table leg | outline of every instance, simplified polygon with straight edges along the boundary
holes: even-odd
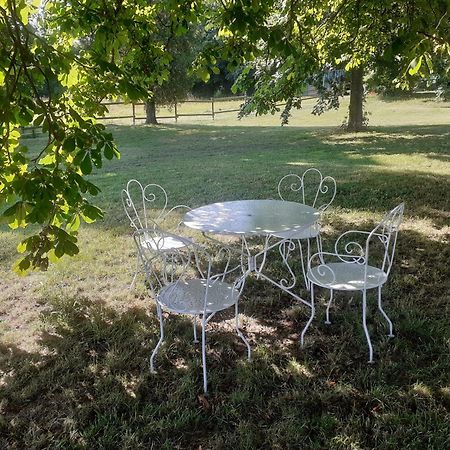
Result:
[[[289,262],[289,255],[296,247],[294,241],[287,239],[279,241],[277,237],[277,242],[273,243],[270,242],[270,235],[265,240],[263,250],[253,252],[246,237],[242,235],[242,246],[243,258],[241,258],[242,270],[244,279],[254,272],[258,278],[269,282],[298,301],[306,305],[310,308],[310,316],[301,334],[302,338],[313,318],[314,314],[314,304],[312,299],[308,300],[304,299],[294,291],[297,281],[296,276]],[[277,247],[283,263],[288,273],[288,278],[282,278],[278,280],[272,278],[263,272],[267,259],[268,252],[277,248]],[[303,345],[303,338],[300,343]],[[246,252],[247,259],[244,257]]]

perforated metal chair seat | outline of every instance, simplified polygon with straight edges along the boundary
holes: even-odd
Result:
[[[204,313],[204,308],[206,284],[206,280],[200,279],[193,279],[186,281],[179,281],[164,287],[160,292],[157,298],[158,303],[165,309],[176,313],[198,315]],[[228,283],[217,280],[209,283],[206,309],[206,313],[211,313],[223,310],[235,304],[239,297],[238,290]]]
[[[384,284],[387,280],[387,275],[381,270],[372,266],[367,266],[367,278],[365,283],[365,266],[354,263],[345,263],[331,263],[313,267],[307,272],[307,276],[310,281],[319,286],[336,290],[350,290],[350,291],[376,288]]]
[[[160,237],[160,238],[152,236],[151,238],[146,239],[143,243],[148,249],[164,251],[175,249],[179,249],[187,246],[190,242],[186,239],[185,240],[177,239],[176,237],[168,236]]]
[[[273,234],[273,236],[284,239],[300,239],[298,240],[316,238],[320,232],[320,226],[316,223],[306,228],[297,230],[293,230],[278,232]]]

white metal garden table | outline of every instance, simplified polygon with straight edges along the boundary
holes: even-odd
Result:
[[[313,319],[315,310],[313,302],[302,298],[294,290],[297,284],[296,276],[289,262],[289,255],[295,248],[295,243],[287,238],[280,241],[279,237],[271,240],[272,236],[281,232],[298,231],[314,225],[320,217],[320,213],[317,209],[300,203],[277,200],[240,200],[214,203],[191,210],[184,216],[183,221],[187,226],[205,233],[238,236],[242,242],[242,256],[241,260],[243,276],[247,278],[252,272],[256,274],[258,279],[266,280],[309,307],[311,311],[310,317],[301,334],[301,345],[303,345],[304,335]],[[287,277],[278,280],[271,278],[268,274],[263,272],[268,252],[277,248],[287,272]],[[253,250],[249,244],[248,238],[254,236],[264,236],[264,246],[262,250]]]

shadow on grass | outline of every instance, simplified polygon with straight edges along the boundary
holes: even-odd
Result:
[[[322,324],[326,292],[318,292],[318,314],[306,336],[305,349],[298,346],[298,335],[307,318],[308,311],[274,289],[253,279],[248,282],[241,305],[245,334],[249,335],[256,355],[252,364],[246,363],[244,347],[233,331],[214,322],[208,335],[208,372],[212,394],[207,402],[196,399],[202,387],[199,349],[192,344],[191,322],[181,317],[171,316],[167,323],[168,340],[157,357],[158,374],[152,377],[148,370],[148,357],[156,341],[158,325],[154,314],[136,307],[120,313],[98,299],[94,303],[80,298],[48,299],[49,311],[43,318],[45,329],[40,338],[41,352],[27,353],[13,344],[1,344],[0,353],[2,363],[0,437],[1,448],[213,448],[217,449],[330,448],[447,448],[450,433],[449,342],[448,262],[450,256],[448,247],[422,232],[407,229],[400,232],[396,260],[384,293],[385,307],[394,322],[395,339],[385,338],[386,326],[372,303],[369,318],[377,360],[374,366],[367,365],[367,347],[362,329],[360,303],[357,296],[339,295],[331,314],[332,326]],[[430,157],[445,162],[448,157],[448,126],[380,128],[371,135],[346,135],[306,129],[280,128],[168,126],[164,129],[115,127],[123,144],[122,161],[112,163],[98,179],[104,192],[99,200],[107,212],[107,221],[93,225],[100,231],[109,227],[119,235],[129,232],[118,194],[128,179],[133,177],[163,184],[169,192],[171,205],[183,202],[193,206],[224,200],[276,197],[276,181],[289,171],[300,172],[304,166],[315,166],[338,179],[338,193],[333,207],[356,211],[384,212],[405,200],[407,218],[429,218],[437,228],[448,224],[448,178],[423,171],[404,173],[380,164],[375,157],[382,154],[411,156],[432,151]],[[332,235],[325,236],[326,244],[349,226],[334,213]],[[363,223],[358,228],[371,229],[374,223]],[[277,276],[282,272],[277,264],[272,273]]]
[[[168,338],[157,357],[158,375],[149,375],[148,357],[157,339],[158,324],[154,313],[135,307],[120,313],[98,300],[93,302],[82,299],[49,299],[49,309],[43,317],[45,329],[40,338],[41,353],[26,353],[13,344],[0,346],[3,373],[0,432],[3,448],[43,448],[54,447],[89,448],[209,448],[328,448],[332,442],[357,442],[367,449],[389,444],[388,448],[444,448],[450,429],[450,394],[447,389],[450,358],[446,347],[449,337],[446,289],[448,249],[414,231],[402,230],[399,237],[397,256],[392,273],[384,292],[385,306],[394,323],[395,339],[386,338],[386,325],[371,302],[369,322],[375,349],[376,365],[367,365],[367,348],[361,324],[360,302],[358,296],[338,295],[331,313],[332,325],[323,325],[325,294],[318,292],[318,314],[306,336],[306,346],[302,350],[298,344],[298,334],[306,320],[307,310],[277,291],[255,280],[249,280],[241,306],[245,334],[250,337],[254,351],[254,362],[246,363],[244,347],[230,326],[222,328],[219,322],[212,323],[208,335],[208,373],[212,392],[208,400],[198,399],[202,384],[199,349],[192,342],[192,324],[187,318],[171,315],[165,323]],[[361,225],[364,230],[372,227],[370,223]]]
[[[182,203],[195,207],[211,202],[249,198],[265,198],[276,197],[276,185],[281,176],[290,172],[300,173],[307,167],[314,166],[337,179],[338,193],[333,205],[345,208],[370,208],[380,211],[390,208],[395,202],[407,201],[409,215],[424,214],[426,208],[443,209],[448,205],[446,198],[450,182],[447,176],[437,174],[425,165],[405,171],[403,167],[408,165],[408,157],[415,154],[447,162],[450,152],[450,130],[448,125],[409,127],[378,128],[373,132],[353,134],[299,128],[253,127],[220,127],[176,125],[159,128],[144,128],[116,127],[119,143],[123,148],[121,161],[109,163],[107,171],[99,172],[95,177],[104,192],[98,201],[106,210],[106,224],[122,223],[123,214],[119,192],[130,178],[162,184],[168,191],[170,205]],[[389,160],[381,162],[377,159],[382,155],[402,158],[389,170]]]
[[[192,324],[187,318],[172,315],[165,323],[166,341],[157,356],[156,363],[159,372],[156,376],[149,373],[149,356],[157,340],[159,325],[155,316],[139,308],[132,308],[121,314],[99,301],[93,302],[81,299],[52,299],[50,309],[42,316],[46,330],[41,333],[39,342],[42,352],[29,354],[13,344],[0,344],[0,357],[3,374],[2,391],[2,420],[0,424],[2,448],[46,448],[52,445],[75,448],[147,448],[151,446],[172,448],[170,443],[193,443],[204,431],[194,426],[201,420],[209,421],[210,405],[198,403],[197,394],[202,393],[201,355],[198,347],[192,343]],[[241,362],[242,349],[231,346],[224,351],[217,347],[216,338],[227,341],[226,333],[208,335],[209,344],[208,367],[212,392],[235,377],[230,375]],[[235,341],[240,339],[233,335]]]
[[[301,167],[295,167],[285,162],[273,165],[269,176],[266,169],[255,172],[252,182],[245,190],[237,190],[231,178],[227,177],[216,181],[214,185],[210,185],[211,190],[203,190],[201,180],[189,180],[190,186],[182,192],[176,193],[169,198],[169,207],[180,203],[187,204],[193,208],[209,203],[242,199],[264,199],[277,197],[276,186],[278,180],[286,173],[302,173],[306,167],[320,167],[324,173],[335,177],[337,181],[337,193],[331,208],[355,211],[370,211],[381,214],[391,209],[400,203],[405,202],[405,217],[414,218],[428,218],[438,229],[449,224],[449,207],[448,192],[450,192],[450,177],[443,175],[415,172],[403,172],[392,170],[355,170],[350,171],[334,166],[328,168],[310,159]],[[127,231],[128,223],[119,197],[115,203],[110,203],[104,221],[95,223],[92,227],[114,229],[122,233]],[[165,178],[167,189],[176,181]]]

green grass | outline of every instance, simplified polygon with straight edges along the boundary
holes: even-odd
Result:
[[[230,115],[221,115],[214,121],[186,120],[156,127],[112,125],[122,153],[121,161],[108,163],[93,178],[103,190],[97,201],[106,211],[105,221],[81,228],[81,254],[75,258],[64,258],[46,272],[20,278],[10,272],[19,235],[4,228],[0,229],[0,390],[0,448],[90,448],[317,449],[441,449],[450,448],[450,353],[449,268],[450,117],[448,104],[417,100],[383,102],[370,98],[371,129],[358,135],[345,133],[335,126],[344,120],[344,110],[315,119],[305,110],[294,114],[290,127],[278,127],[276,117],[251,117],[238,122]],[[153,307],[140,280],[135,291],[129,291],[136,256],[120,201],[120,191],[130,177],[162,184],[169,193],[171,206],[183,202],[193,207],[220,200],[275,197],[278,178],[289,172],[299,173],[311,165],[336,178],[339,191],[326,221],[324,240],[327,248],[341,231],[356,227],[370,229],[383,213],[402,201],[406,202],[405,220],[399,236],[396,260],[384,293],[385,307],[394,322],[395,339],[387,339],[385,324],[376,312],[374,297],[370,296],[369,327],[373,336],[376,364],[367,365],[367,349],[360,320],[360,297],[340,294],[332,311],[330,327],[324,324],[326,292],[318,291],[318,312],[301,350],[297,335],[307,319],[308,310],[258,280],[250,279],[241,303],[242,321],[255,353],[253,363],[246,362],[244,346],[233,332],[231,319],[212,323],[208,338],[208,370],[211,392],[206,402],[203,398],[199,348],[191,343],[191,324],[186,318],[173,316],[166,322],[168,339],[157,356],[158,374],[152,377],[148,369],[148,356],[156,342],[158,326]],[[26,140],[30,146],[39,146],[40,138]]]

